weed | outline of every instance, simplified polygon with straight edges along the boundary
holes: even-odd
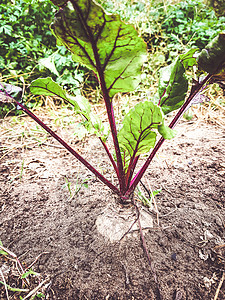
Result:
[[[146,206],[150,208],[152,208],[152,203],[154,199],[154,197],[160,193],[161,191],[161,189],[159,189],[152,191],[150,187],[150,189],[146,188],[146,186],[140,181],[141,184],[144,188],[145,192],[142,191],[142,190],[139,184],[137,187],[137,196],[140,201]],[[144,193],[147,192],[148,196],[147,198]]]
[[[34,272],[31,268],[36,262],[40,257],[42,255],[48,252],[41,253],[36,259],[28,268],[24,269],[23,265],[18,258],[17,255],[7,248],[3,246],[0,240],[0,255],[6,256],[5,257],[4,267],[8,267],[12,271],[8,273],[3,273],[2,268],[0,268],[0,285],[3,285],[5,287],[5,291],[6,299],[10,299],[12,295],[21,299],[35,299],[35,297],[40,297],[38,298],[44,297],[44,293],[46,289],[46,285],[49,280],[47,279],[41,280],[41,274]],[[38,278],[38,285],[33,278]],[[10,285],[6,283],[10,279],[11,284]]]
[[[19,174],[19,179],[21,182],[22,178],[24,169],[24,159],[23,159],[21,167],[20,176]]]
[[[61,187],[63,188],[67,188],[69,192],[70,197],[70,201],[71,200],[79,193],[82,188],[83,187],[88,188],[88,179],[85,179],[81,181],[81,184],[80,182],[79,184],[80,180],[79,176],[78,176],[76,181],[74,189],[71,188],[72,184],[67,178],[66,176],[65,179],[66,183]]]
[[[65,179],[66,183],[62,186],[62,188],[66,188],[67,186],[69,193],[70,197],[72,197],[73,193],[72,195],[71,186],[71,182],[68,181],[67,177],[65,177]]]

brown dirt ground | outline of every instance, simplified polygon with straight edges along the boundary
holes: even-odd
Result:
[[[5,247],[16,254],[25,268],[36,260],[33,270],[41,274],[39,281],[46,279],[48,282],[42,290],[46,299],[135,299],[158,299],[155,281],[144,252],[138,231],[133,230],[120,242],[111,242],[97,230],[96,219],[109,208],[116,213],[111,217],[119,220],[121,212],[128,210],[135,215],[134,207],[122,207],[115,196],[74,158],[49,137],[43,145],[20,146],[8,153],[3,146],[10,143],[1,131],[0,151],[0,239]],[[147,185],[151,185],[152,190],[162,188],[161,193],[155,197],[158,208],[159,225],[157,221],[157,213],[154,207],[146,209],[153,220],[153,227],[144,229],[144,234],[152,263],[160,284],[160,292],[163,300],[206,299],[225,299],[225,282],[219,287],[225,268],[225,159],[225,128],[203,124],[196,126],[189,122],[183,122],[177,126],[178,135],[171,141],[165,142],[142,181]],[[91,138],[85,142],[70,142],[105,174],[107,164],[100,145]],[[13,287],[22,282],[14,273],[12,262],[3,255],[0,260],[0,268],[6,282]],[[72,193],[82,184],[83,180],[88,180],[88,188],[82,186],[79,192],[71,199],[65,178],[70,182]],[[6,299],[5,286],[0,285],[0,299]],[[8,292],[10,299],[19,299],[19,293]],[[110,168],[107,177],[114,181]],[[4,271],[3,267],[8,267],[8,272]]]

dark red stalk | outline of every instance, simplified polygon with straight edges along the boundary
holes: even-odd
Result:
[[[117,194],[120,195],[120,192],[117,187],[116,187],[111,183],[100,173],[92,166],[81,156],[64,141],[53,131],[37,117],[27,108],[22,104],[21,103],[16,101],[17,105],[21,107],[24,112],[25,112],[35,121],[43,128],[53,137],[60,143],[72,154],[82,163],[93,173],[94,173],[97,178],[99,179],[105,184],[112,190]]]
[[[138,172],[131,182],[129,187],[125,194],[124,193],[123,199],[128,199],[129,197],[133,192],[137,185],[140,181],[145,172],[155,155],[162,145],[165,139],[162,136],[159,141],[157,143],[153,150],[144,164]],[[213,75],[209,74],[208,74],[201,83],[197,83],[197,85],[192,87],[191,93],[172,121],[171,122],[169,126],[170,128],[174,128],[177,123],[182,116],[185,111],[192,100],[202,89],[206,83],[211,77]]]
[[[137,161],[138,163],[139,156],[138,156],[134,158],[131,165],[130,163],[128,169],[128,170],[126,174],[126,184],[127,188],[129,188],[131,179],[132,179],[133,174],[136,167]]]
[[[117,159],[118,177],[119,182],[120,186],[121,193],[124,193],[126,188],[125,181],[125,177],[122,160],[121,154],[117,137],[117,132],[114,115],[113,108],[112,104],[108,95],[108,91],[104,83],[100,78],[100,82],[106,107],[108,117],[110,125],[111,132],[113,139],[116,155]]]
[[[117,175],[118,178],[119,176],[118,169],[114,160],[110,152],[109,151],[108,147],[106,145],[101,138],[99,138],[108,156],[112,164]]]
[[[85,19],[82,13],[74,0],[71,0],[71,2],[75,10],[76,10],[83,25],[86,30],[89,39],[92,45],[92,47],[95,59],[97,72],[98,72],[99,79],[107,112],[109,122],[114,144],[117,160],[117,164],[118,170],[117,174],[119,182],[120,188],[120,190],[122,194],[126,192],[125,176],[120,149],[117,137],[117,132],[112,102],[105,82],[104,74],[99,57],[96,42],[90,29],[86,23]]]
[[[109,151],[108,147],[106,146],[105,141],[104,143],[101,137],[99,137],[99,139],[105,150],[112,164],[117,175],[118,178],[119,176],[118,169],[112,156],[110,152]],[[88,122],[88,118],[84,115],[82,113],[82,115]]]
[[[135,166],[137,162],[137,160],[135,160],[137,151],[138,151],[138,144],[139,146],[141,135],[137,141],[136,146],[134,150],[134,152],[131,158],[130,159],[130,160],[127,171],[126,176],[126,185],[127,189],[129,187],[129,183],[132,177],[135,167]],[[134,166],[134,161],[136,161],[135,165]]]

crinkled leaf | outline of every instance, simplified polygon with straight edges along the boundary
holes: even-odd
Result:
[[[118,139],[122,154],[123,152],[125,161],[134,156],[132,155],[137,156],[141,154],[146,153],[152,148],[154,147],[156,139],[156,133],[151,129],[158,128],[162,123],[162,113],[159,107],[150,102],[151,101],[146,101],[136,105],[124,118],[122,127],[118,134]]]
[[[16,101],[14,100],[19,100],[22,96],[22,88],[10,84],[0,83],[0,102],[5,103],[12,103]]]
[[[191,49],[186,53],[179,56],[181,61],[182,62],[185,69],[189,69],[188,68],[193,66],[198,63],[197,62],[197,61],[195,57],[193,57],[196,52],[198,49],[199,48],[195,48]]]
[[[223,66],[222,66],[225,61],[225,33],[221,33],[213,39],[206,47],[206,48],[201,51],[198,57],[198,65],[200,69],[211,74],[216,74],[220,72]]]
[[[36,80],[33,81],[30,86],[30,90],[33,94],[38,95],[44,95],[49,96],[58,97],[69,103],[74,106],[75,110],[76,110],[78,114],[80,112],[88,118],[89,112],[90,114],[91,107],[87,99],[81,96],[77,96],[75,97],[70,95],[64,90],[54,81],[49,77],[45,78],[40,78]]]
[[[171,65],[165,67],[160,70],[160,74],[158,92],[159,100],[159,104],[162,108],[163,112],[166,114],[181,107],[184,102],[188,87],[188,81],[185,74],[185,69],[181,60],[179,56]]]
[[[102,83],[103,77],[110,96],[114,95],[118,92],[126,92],[134,90],[141,80],[141,70],[143,63],[146,59],[147,50],[146,45],[142,39],[138,34],[132,25],[126,24],[122,21],[118,15],[109,15],[105,13],[101,6],[90,0],[72,0],[65,4],[65,1],[60,1],[54,0],[53,2],[57,5],[63,4],[67,5],[59,10],[51,27],[55,35],[61,43],[65,45],[73,54],[73,59],[78,62],[86,66],[97,74]]]

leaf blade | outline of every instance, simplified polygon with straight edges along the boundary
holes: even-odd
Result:
[[[91,105],[85,97],[79,96],[73,96],[69,95],[66,91],[62,89],[60,85],[59,85],[49,77],[45,78],[40,78],[32,82],[30,86],[30,90],[33,94],[40,95],[45,95],[49,96],[58,97],[71,104],[75,109],[76,113],[81,115],[85,118],[84,127],[90,132],[96,134],[99,138],[103,133],[103,139],[105,139],[108,134],[104,132],[105,130],[100,118],[91,112]]]
[[[123,121],[123,126],[118,134],[118,138],[119,144],[124,155],[125,166],[131,157],[136,157],[141,154],[147,153],[150,149],[154,147],[156,140],[156,132],[152,131],[152,129],[157,129],[162,122],[162,114],[160,108],[149,101],[145,101],[137,104],[125,117]]]
[[[197,60],[195,56],[194,58],[194,55],[198,49],[199,48],[192,48],[194,49],[190,49],[187,53],[183,54],[182,54],[179,56],[181,61],[182,61],[184,68],[187,69],[190,67],[193,67],[196,63],[197,65]]]
[[[161,123],[158,127],[158,131],[162,136],[165,139],[171,139],[175,137],[176,133],[174,130],[164,124],[164,120],[162,123],[162,125]]]
[[[198,57],[198,65],[200,69],[211,74],[216,74],[220,72],[222,68],[225,61],[225,33],[221,33],[213,39],[206,47],[206,48],[201,51]]]
[[[161,69],[160,72],[159,85],[158,90],[159,104],[165,114],[166,114],[181,107],[184,102],[188,87],[188,81],[185,74],[185,69],[181,60],[179,56],[172,64]]]
[[[75,97],[69,96],[67,95],[66,91],[61,88],[58,84],[49,77],[45,78],[39,78],[31,82],[30,89],[31,93],[35,94],[36,95],[43,95],[55,97],[58,97],[69,103],[74,106],[76,110],[80,110],[80,106],[78,104],[76,100],[75,102]]]
[[[126,92],[134,90],[141,80],[141,70],[143,63],[146,59],[147,47],[144,41],[138,35],[134,27],[123,22],[118,15],[107,15],[99,5],[90,0],[84,0],[76,1],[72,0],[67,5],[57,13],[54,22],[51,27],[58,40],[66,46],[73,54],[73,60],[81,63],[99,75],[99,72],[103,72],[106,85],[110,97],[113,97],[118,91],[122,92]]]

